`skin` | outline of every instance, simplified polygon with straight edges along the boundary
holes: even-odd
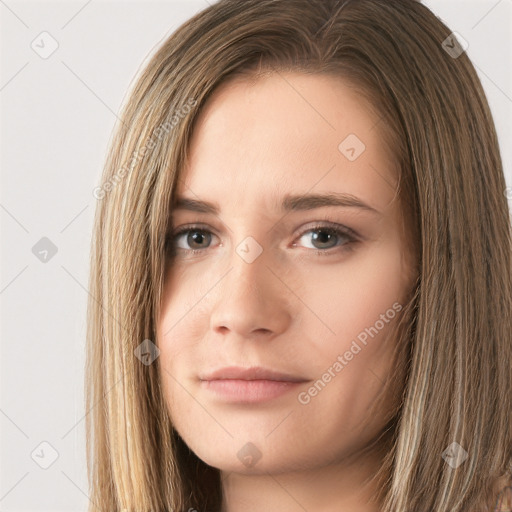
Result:
[[[375,401],[391,369],[393,342],[388,335],[398,314],[363,345],[358,353],[306,404],[298,400],[351,346],[352,342],[397,303],[404,306],[414,280],[402,232],[400,207],[395,195],[398,169],[379,129],[379,117],[354,89],[337,77],[288,73],[272,73],[252,83],[239,79],[226,82],[213,95],[201,113],[191,140],[189,165],[184,170],[177,191],[179,196],[218,203],[218,215],[179,210],[172,211],[172,230],[198,223],[212,235],[192,239],[193,231],[174,239],[175,254],[168,257],[160,323],[157,335],[165,396],[172,422],[186,443],[204,462],[221,470],[224,496],[223,512],[306,511],[378,512],[374,485],[363,485],[381,464],[381,455],[363,451],[385,426],[384,410],[393,404],[388,400]],[[266,366],[310,380],[276,399],[256,404],[227,403],[200,385],[199,373],[229,365]],[[353,195],[377,210],[377,214],[357,208],[334,206],[285,213],[278,208],[285,194],[343,192]],[[354,229],[360,238],[352,243],[342,234],[329,238],[314,229],[314,223],[327,221]],[[367,148],[352,162],[337,147],[350,134],[356,134]],[[263,251],[249,264],[236,249],[250,235]],[[262,456],[249,468],[237,455],[250,441]],[[377,404],[382,406],[377,414],[369,410]],[[199,249],[196,255],[186,254],[186,249]]]

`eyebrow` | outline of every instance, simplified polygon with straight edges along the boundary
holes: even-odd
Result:
[[[381,215],[379,211],[367,204],[357,197],[353,195],[345,193],[327,193],[325,194],[309,194],[285,195],[280,208],[284,212],[310,210],[323,207],[346,207],[355,208]],[[220,211],[218,204],[206,201],[201,201],[185,197],[178,197],[175,202],[174,210],[185,210],[202,213],[217,215]]]

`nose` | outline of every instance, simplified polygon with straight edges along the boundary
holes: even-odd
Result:
[[[214,289],[215,293],[211,312],[210,327],[216,334],[230,335],[240,338],[273,337],[285,331],[288,327],[293,317],[292,309],[297,302],[290,299],[293,295],[284,283],[278,277],[279,273],[272,263],[265,250],[253,261],[249,262],[233,250],[229,270]]]

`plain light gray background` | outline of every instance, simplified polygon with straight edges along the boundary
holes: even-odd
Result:
[[[23,511],[85,511],[88,506],[84,434],[83,376],[89,247],[96,200],[91,193],[99,185],[102,167],[117,113],[134,78],[163,40],[184,21],[207,6],[206,0],[168,1],[138,1],[28,2],[0,0],[1,32],[1,169],[0,224],[2,230],[0,292],[1,307],[0,470],[0,512]],[[512,0],[451,1],[430,0],[425,3],[469,43],[468,54],[475,65],[487,93],[500,139],[508,187],[512,186],[512,147],[510,143],[512,111],[511,49]],[[48,252],[46,263],[36,256],[43,236],[49,239],[58,252]],[[30,46],[39,44],[39,52],[51,50],[52,38],[59,44],[55,52],[45,59]],[[39,36],[45,30],[52,36]]]

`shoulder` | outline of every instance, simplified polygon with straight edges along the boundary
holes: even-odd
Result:
[[[491,512],[512,512],[512,481],[508,481],[503,487],[500,487],[500,491],[495,506],[494,510]]]

